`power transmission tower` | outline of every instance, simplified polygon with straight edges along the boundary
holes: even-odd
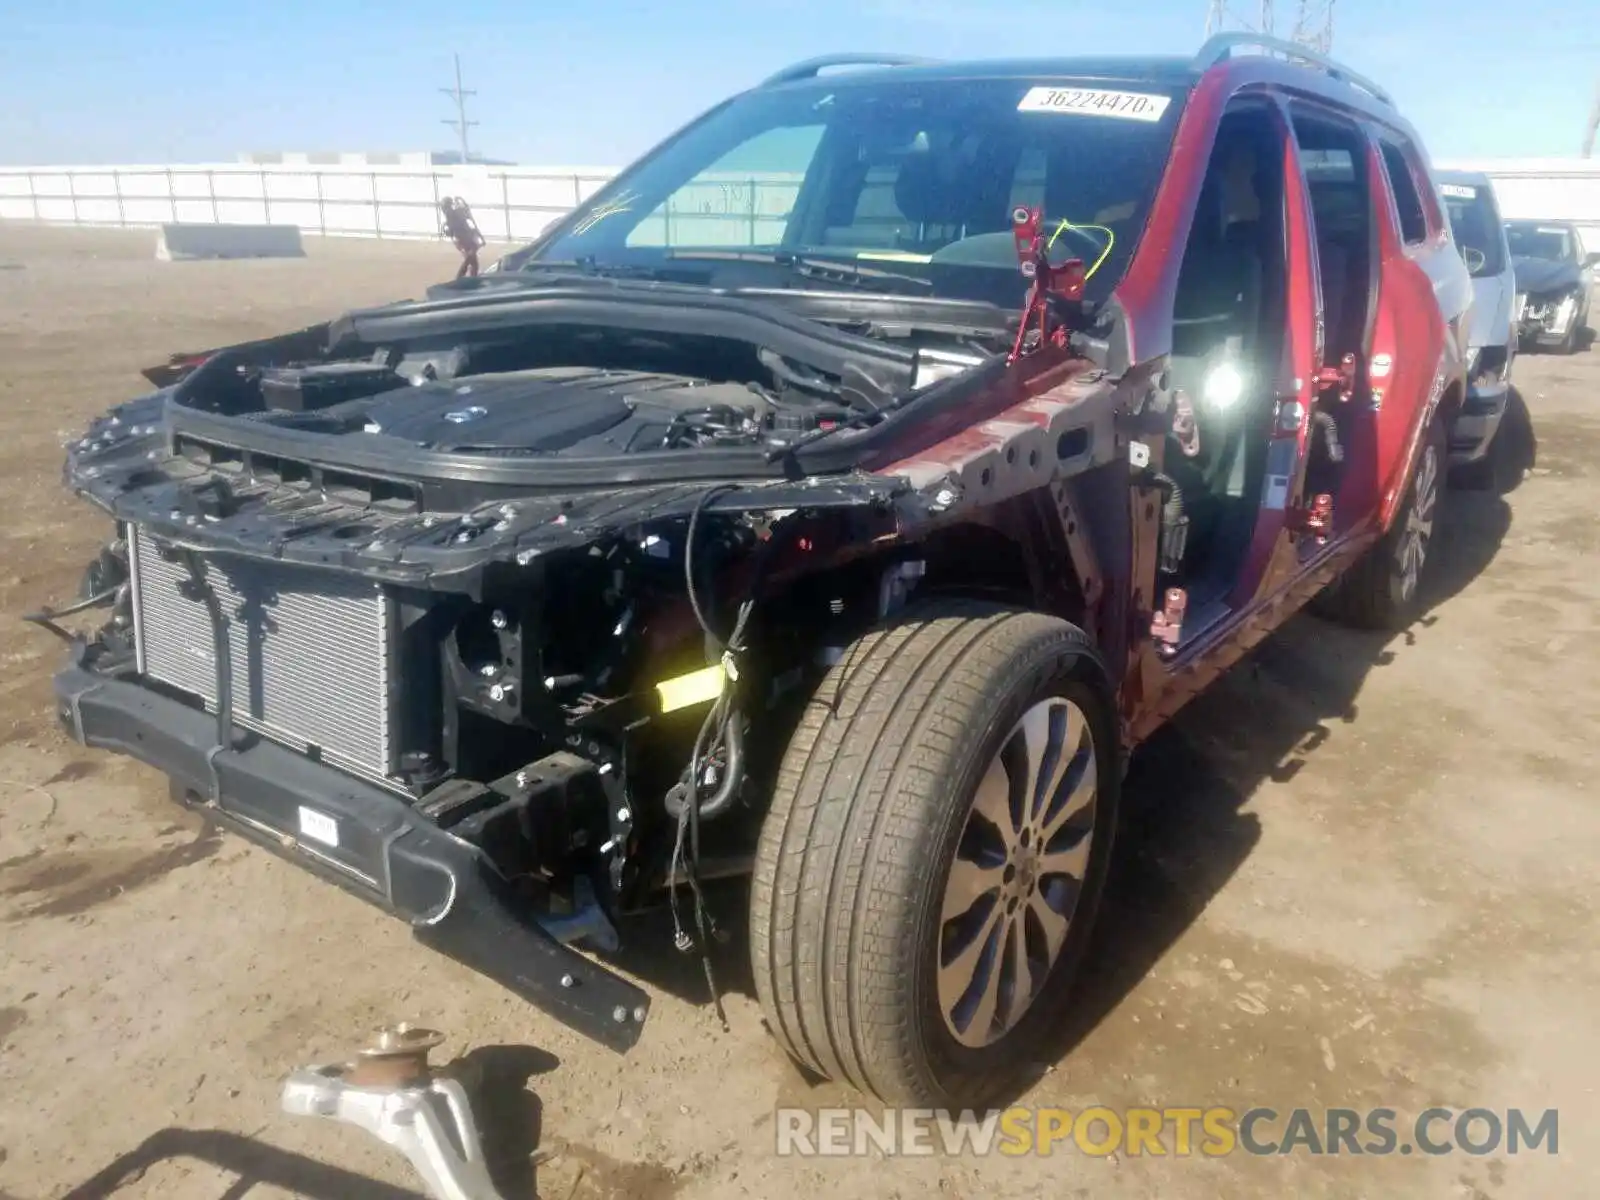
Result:
[[[1324,54],[1331,52],[1334,32],[1334,10],[1335,0],[1299,0],[1292,40]]]
[[[1587,158],[1591,157],[1596,145],[1597,137],[1600,133],[1600,84],[1597,84],[1595,98],[1587,124],[1581,151],[1582,157]]]
[[[453,88],[442,88],[438,90],[454,99],[457,115],[453,118],[442,119],[442,123],[454,127],[457,131],[460,147],[462,165],[470,163],[469,136],[469,128],[478,125],[479,121],[467,119],[465,102],[467,97],[476,95],[476,91],[464,89],[459,54],[454,55],[455,76],[455,84]]]
[[[1335,0],[1295,0],[1295,15],[1289,39],[1321,53],[1330,52],[1333,40]],[[1229,29],[1237,29],[1269,36],[1277,35],[1273,0],[1259,0],[1259,6],[1254,19],[1239,16],[1225,0],[1208,0],[1207,36]]]
[[[1229,30],[1239,30],[1271,36],[1273,32],[1273,0],[1259,0],[1259,13],[1254,19],[1239,16],[1227,0],[1208,0],[1208,13],[1206,29],[1207,36]]]

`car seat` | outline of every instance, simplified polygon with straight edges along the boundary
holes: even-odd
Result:
[[[1264,274],[1259,239],[1259,209],[1254,190],[1255,156],[1249,145],[1237,144],[1219,151],[1203,184],[1174,295],[1174,325],[1170,369],[1173,385],[1187,392],[1195,408],[1202,450],[1195,462],[1202,468],[1207,489],[1224,482],[1232,471],[1243,426],[1244,398],[1226,409],[1209,408],[1203,401],[1206,379],[1220,364],[1231,359],[1249,380],[1260,320]]]
[[[1169,369],[1173,386],[1185,392],[1193,407],[1200,445],[1197,456],[1185,457],[1176,438],[1169,439],[1164,471],[1181,490],[1189,524],[1187,560],[1196,563],[1208,562],[1212,547],[1227,528],[1233,500],[1246,493],[1246,442],[1254,411],[1251,398],[1259,392],[1259,337],[1266,273],[1262,251],[1260,201],[1266,158],[1244,137],[1229,138],[1226,131],[1220,136],[1201,189],[1174,296],[1174,327]],[[1206,379],[1223,363],[1231,363],[1245,379],[1245,393],[1224,409],[1205,403]]]
[[[909,154],[900,165],[893,189],[895,205],[913,227],[901,238],[901,249],[928,253],[973,235],[1010,231],[1010,172],[999,169],[1005,150],[997,138],[976,133],[957,134],[947,144],[928,147]]]

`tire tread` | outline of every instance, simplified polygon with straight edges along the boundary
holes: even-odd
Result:
[[[895,942],[907,936],[909,893],[923,868],[920,849],[936,842],[948,816],[948,770],[975,721],[992,720],[1003,698],[1025,678],[1029,643],[1049,642],[1062,653],[1092,654],[1087,638],[1075,627],[1054,617],[972,601],[941,601],[864,635],[829,673],[803,714],[783,759],[758,848],[752,884],[751,952],[757,991],[772,1032],[791,1056],[809,1070],[887,1099],[926,1097],[932,1084],[907,1032],[916,995],[915,983],[893,968]]]

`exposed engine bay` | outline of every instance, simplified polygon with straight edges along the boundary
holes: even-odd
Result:
[[[459,385],[424,382],[403,395],[381,396],[366,408],[364,430],[417,441],[419,445],[452,452],[603,454],[625,454],[642,450],[764,443],[829,426],[847,418],[850,412],[822,395],[786,388],[787,404],[757,384],[718,383],[692,377],[579,368],[548,368],[541,370],[479,376]]]
[[[892,329],[877,321],[853,322],[855,329],[792,317],[778,304],[700,296],[695,305],[671,306],[673,288],[644,287],[632,312],[611,313],[609,326],[590,325],[592,296],[546,288],[527,298],[494,295],[396,306],[351,315],[328,327],[215,355],[177,376],[167,408],[180,432],[203,425],[209,436],[221,433],[217,418],[248,422],[252,428],[343,440],[393,453],[404,443],[415,451],[500,458],[600,460],[665,451],[735,449],[775,452],[835,427],[873,425],[920,391],[990,361],[1009,340],[1008,322],[994,312],[990,329]],[[514,308],[526,323],[510,331],[494,327]],[[725,320],[721,308],[733,308],[754,336]],[[328,446],[324,453],[345,454],[357,446]]]
[[[599,367],[556,366],[468,375],[442,380],[419,371],[408,378],[387,365],[347,362],[266,368],[253,376],[264,406],[259,419],[269,424],[320,434],[380,436],[406,441],[419,449],[456,454],[605,457],[655,450],[776,445],[848,419],[854,410],[840,401],[838,383],[808,375],[804,367],[775,360],[772,376],[782,384],[726,382],[689,375]]]

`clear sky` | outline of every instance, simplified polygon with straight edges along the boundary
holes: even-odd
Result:
[[[838,50],[882,50],[949,58],[1090,52],[1188,52],[1203,39],[1206,0],[686,0],[654,5],[638,0],[575,0],[571,2],[278,0],[0,0],[0,162],[9,164],[231,161],[240,150],[413,150],[453,147],[449,100],[436,89],[451,82],[451,52],[460,51],[475,117],[474,150],[532,165],[621,165],[710,104],[790,61]],[[1436,157],[1576,154],[1600,70],[1600,0],[1339,0],[1335,54],[1389,87]],[[1294,0],[1276,0],[1281,22]]]

